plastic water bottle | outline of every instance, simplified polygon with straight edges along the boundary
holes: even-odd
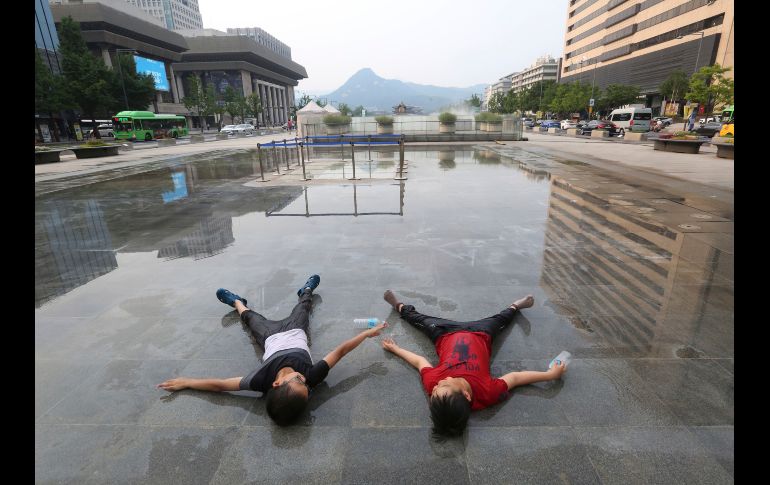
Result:
[[[571,353],[565,350],[564,350],[549,363],[549,369],[553,367],[557,362],[562,363],[566,366],[568,366],[572,359]]]
[[[373,328],[380,324],[380,320],[377,318],[359,318],[353,320],[354,328],[366,329]]]

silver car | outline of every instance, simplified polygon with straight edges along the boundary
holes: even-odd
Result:
[[[226,125],[221,128],[220,133],[224,133],[230,135],[234,134],[236,130],[236,125]]]
[[[235,126],[233,130],[236,133],[254,134],[254,127],[250,124],[240,124]]]

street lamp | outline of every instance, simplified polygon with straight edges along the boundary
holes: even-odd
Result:
[[[116,51],[116,58],[118,63],[119,73],[120,76],[122,89],[124,97],[124,100],[126,107],[127,112],[129,108],[127,97],[122,70],[120,58],[120,54],[127,52],[135,53],[137,51],[134,49],[122,49],[118,48]]]
[[[700,35],[699,45],[697,53],[696,58],[693,75],[697,72],[699,59],[702,43],[705,34],[704,30],[699,32],[690,33],[684,34],[679,34],[675,39],[682,39],[686,36],[691,35]],[[685,121],[683,130],[687,130],[687,121]]]

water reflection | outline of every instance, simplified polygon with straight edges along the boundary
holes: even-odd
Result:
[[[405,182],[385,185],[369,185],[357,184],[337,186],[329,186],[303,187],[304,205],[299,200],[277,205],[265,212],[265,216],[301,216],[305,217],[326,216],[349,216],[384,215],[404,215]],[[398,198],[398,210],[372,210],[380,208],[395,207],[395,197]],[[345,200],[344,193],[350,193],[350,199]]]
[[[719,249],[715,243],[722,234],[682,232],[675,223],[681,214],[687,215],[696,210],[679,203],[682,199],[619,199],[625,204],[618,204],[619,192],[629,192],[636,187],[619,182],[606,193],[597,188],[609,186],[598,184],[581,174],[584,180],[574,183],[563,177],[553,177],[546,230],[541,284],[561,312],[574,317],[584,325],[583,329],[598,332],[622,355],[642,356],[663,354],[667,356],[697,356],[703,353],[689,351],[688,347],[704,350],[711,355],[732,357],[733,299],[733,256],[731,248]],[[652,212],[637,210],[650,204],[651,200],[663,201]],[[674,222],[661,222],[668,217]]]

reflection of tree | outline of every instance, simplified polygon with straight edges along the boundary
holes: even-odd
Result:
[[[109,230],[104,219],[104,214],[95,200],[84,201],[50,201],[42,204],[42,211],[38,210],[36,216],[35,285],[35,297],[36,307],[55,297],[66,293],[100,276],[110,272],[118,267]]]

